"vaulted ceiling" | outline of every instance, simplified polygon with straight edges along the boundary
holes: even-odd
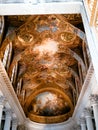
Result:
[[[32,121],[44,123],[54,123],[61,122],[67,120],[71,116],[73,112],[79,96],[86,74],[89,64],[89,57],[84,32],[80,30],[80,29],[84,30],[82,24],[81,18],[79,14],[72,15],[43,15],[31,16],[7,17],[6,22],[7,20],[11,27],[15,27],[14,31],[10,29],[6,34],[5,40],[3,42],[0,50],[1,50],[0,56],[3,63],[16,93],[22,107],[27,117],[29,117]],[[18,18],[17,22],[14,20]],[[81,29],[75,28],[77,27]]]

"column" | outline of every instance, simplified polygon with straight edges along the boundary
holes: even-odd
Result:
[[[87,126],[87,130],[94,130],[92,119],[92,115],[91,112],[92,112],[90,108],[85,108],[84,111],[84,113],[86,121]]]
[[[1,123],[2,117],[2,113],[5,102],[6,102],[5,97],[1,96],[0,97],[0,129],[1,127]]]
[[[96,130],[98,130],[98,95],[96,94],[92,94],[90,97],[91,105],[93,108],[94,118],[95,120]]]
[[[12,130],[17,130],[18,121],[16,117],[12,118]]]
[[[82,117],[81,116],[80,121],[81,130],[86,130],[86,122],[84,117]]]
[[[5,112],[6,112],[5,119],[4,130],[10,130],[11,124],[11,118],[12,114],[11,109],[7,109]]]

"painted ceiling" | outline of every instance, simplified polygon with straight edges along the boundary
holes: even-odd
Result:
[[[84,32],[72,25],[72,20],[75,25],[81,23],[81,18],[80,15],[74,15],[74,17],[69,16],[65,15],[39,15],[35,16],[23,17],[23,19],[18,21],[19,23],[15,26],[20,26],[17,28],[15,27],[15,30],[10,30],[2,44],[0,56],[2,61],[5,62],[4,58],[7,55],[5,66],[5,68],[8,74],[9,78],[12,83],[14,89],[22,107],[27,117],[29,117],[32,121],[44,123],[55,123],[64,121],[71,117],[73,113],[75,107],[82,87],[86,74],[89,64],[88,49],[87,51],[85,36]],[[23,21],[21,27],[19,21]],[[76,16],[80,19],[75,21]],[[13,18],[8,16],[7,20]],[[12,27],[17,22],[12,22],[13,23]],[[19,17],[13,17],[14,18],[21,18]],[[11,21],[8,22],[11,23]]]

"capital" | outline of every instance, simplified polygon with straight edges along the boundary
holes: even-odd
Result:
[[[81,129],[80,125],[75,125],[74,128],[74,130],[81,130]]]
[[[80,123],[81,125],[85,125],[86,123],[86,121],[84,117],[80,117]]]
[[[8,110],[6,107],[5,111],[6,115],[6,118],[11,118],[12,116],[12,110],[9,108]]]
[[[12,124],[13,126],[17,126],[18,122],[17,118],[15,117],[13,117],[12,120]]]
[[[90,97],[91,105],[96,104],[98,104],[98,94],[91,94]]]
[[[92,117],[92,110],[88,107],[89,108],[84,108],[84,113],[85,117]]]
[[[5,97],[4,96],[0,96],[0,105],[5,105],[6,101],[7,101]]]

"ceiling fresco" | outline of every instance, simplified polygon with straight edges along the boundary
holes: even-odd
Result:
[[[89,65],[89,53],[86,42],[85,33],[71,24],[73,20],[73,24],[82,23],[80,19],[75,21],[75,18],[79,17],[80,15],[72,17],[72,18],[66,15],[38,15],[36,16],[30,16],[26,17],[22,20],[22,25],[9,32],[3,42],[0,49],[0,57],[7,72],[14,89],[22,107],[27,117],[31,120],[36,122],[45,123],[56,123],[65,121],[72,116],[75,107],[88,69]],[[12,17],[8,17],[7,20],[12,18]],[[14,19],[18,17],[13,17]],[[14,27],[14,21],[13,24]],[[68,20],[69,17],[69,22]]]
[[[33,100],[29,109],[30,112],[38,115],[45,116],[52,116],[61,115],[66,113],[70,111],[70,108],[67,102],[66,102],[61,94],[57,94],[50,92],[44,92],[36,96],[34,100]]]

